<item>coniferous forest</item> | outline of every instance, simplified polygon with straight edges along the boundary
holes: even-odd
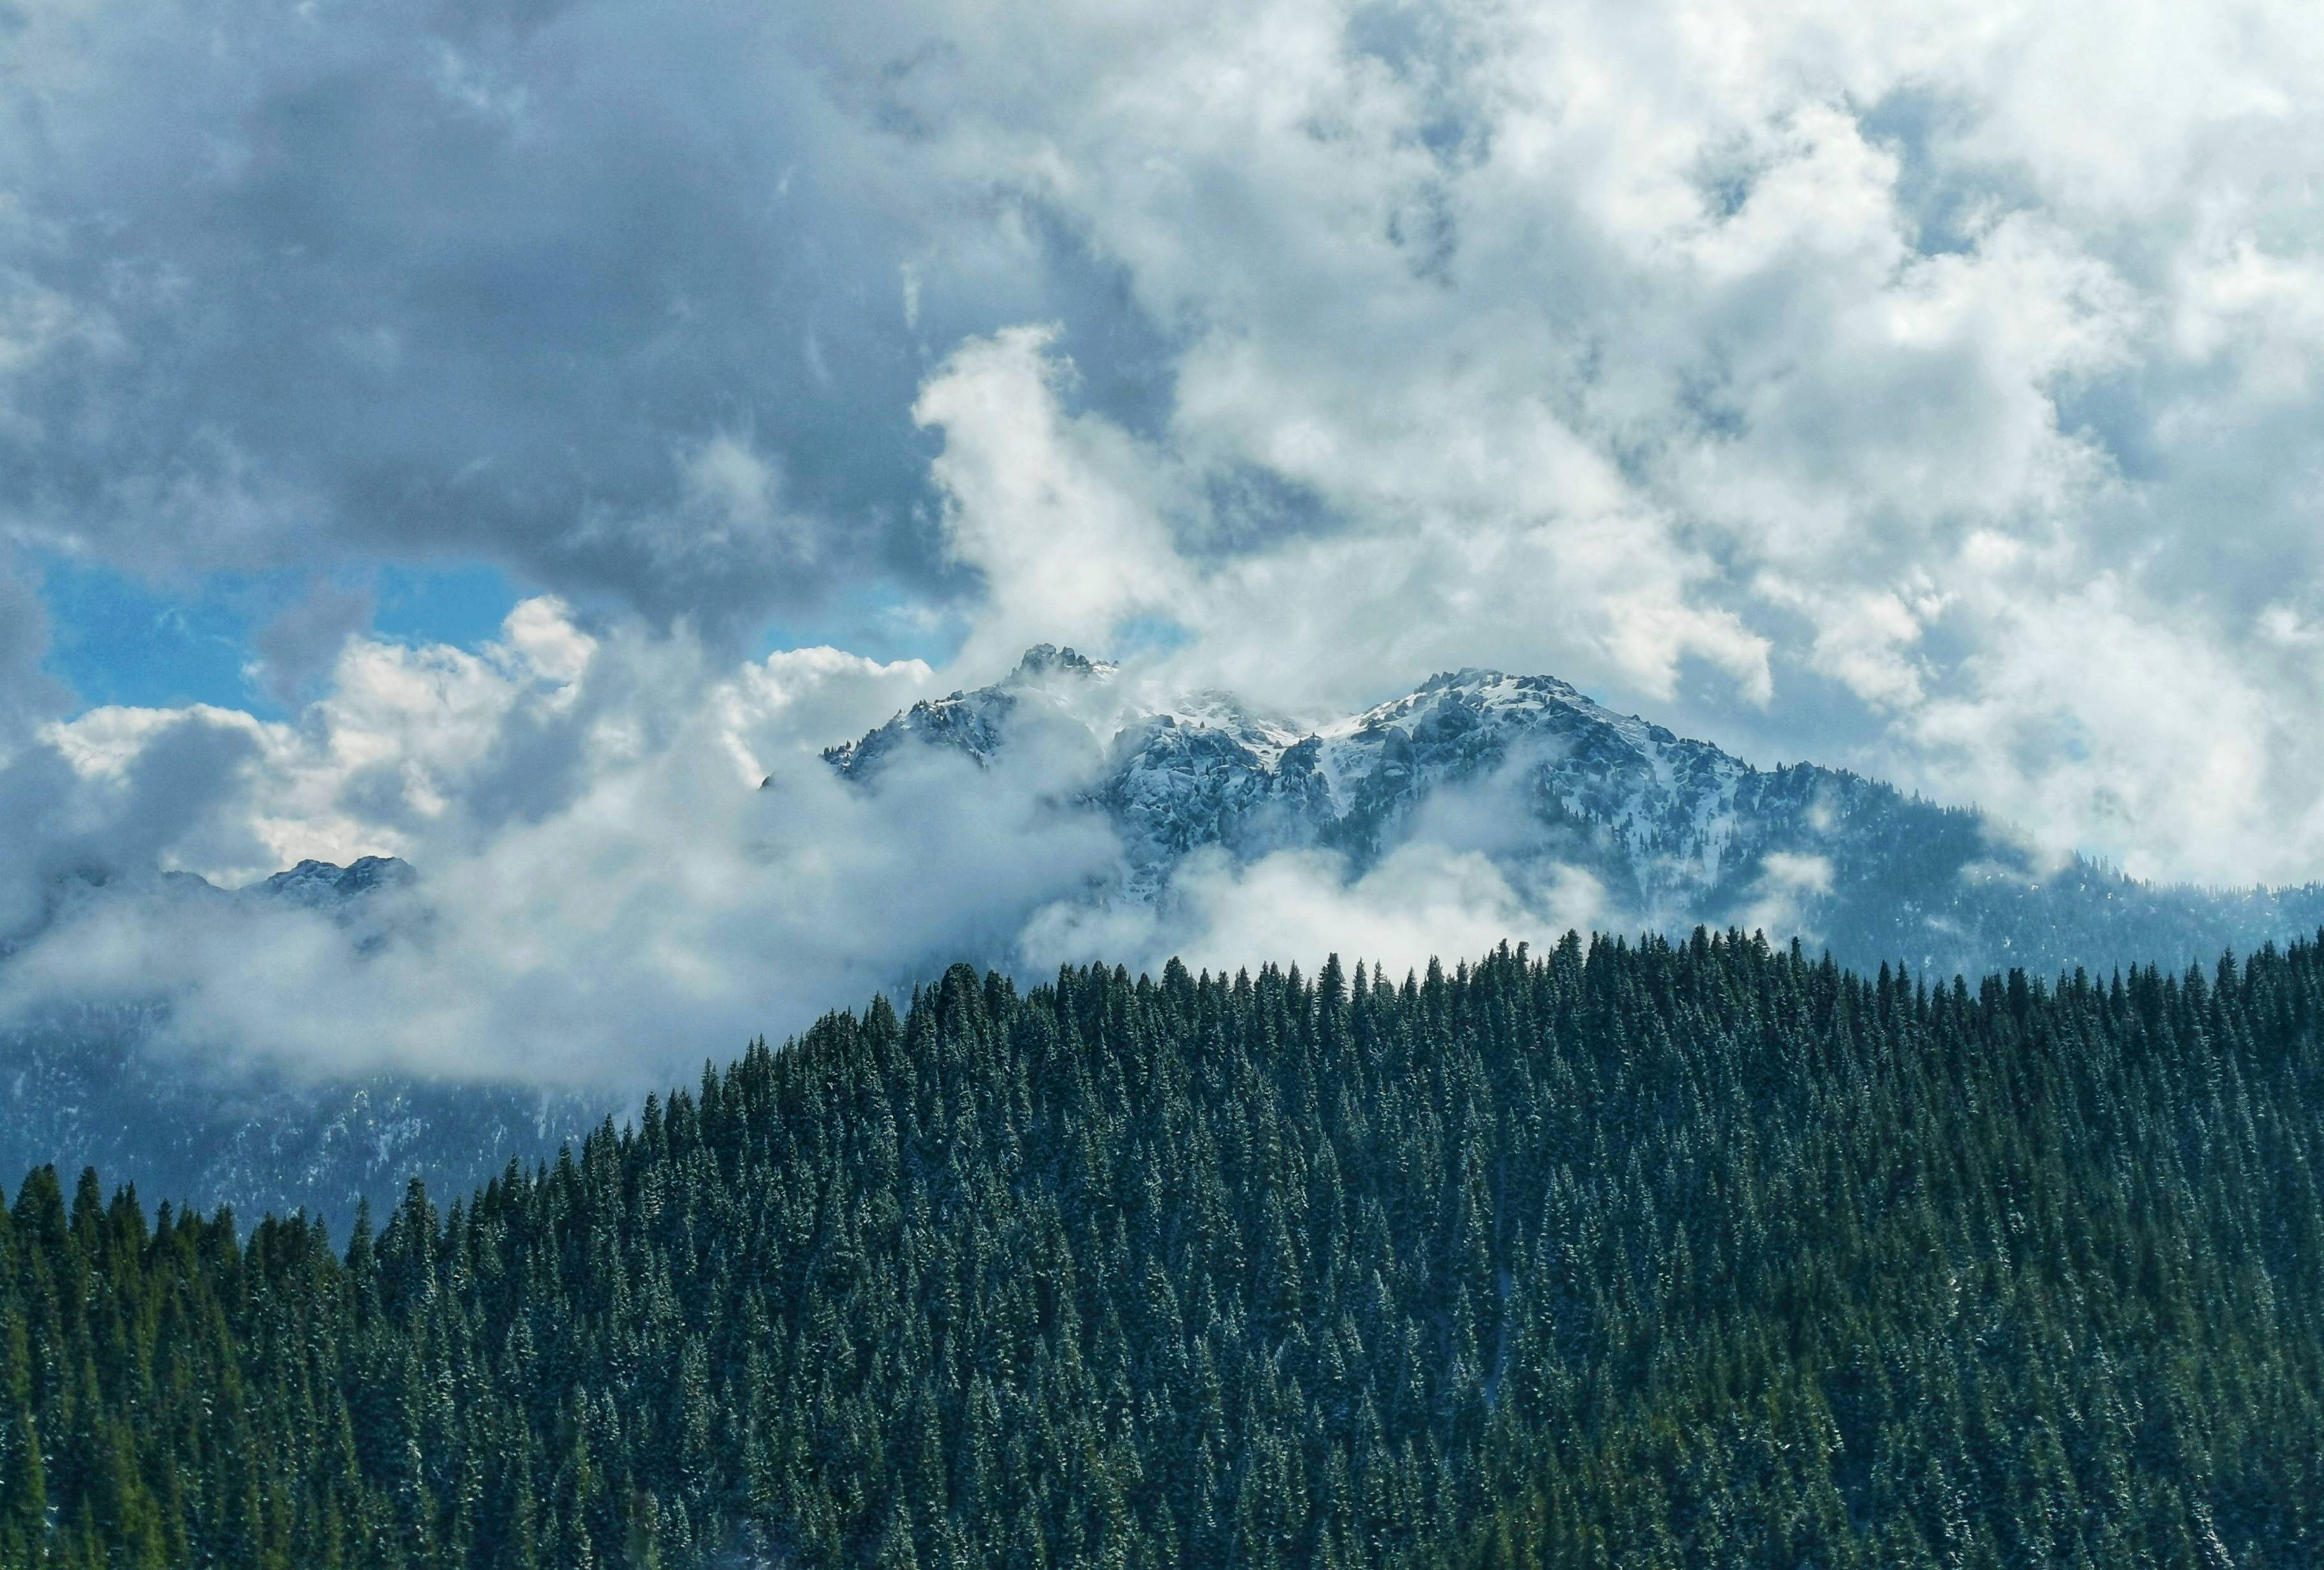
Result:
[[[2324,1564],[2324,958],[2305,943],[2187,974],[1949,982],[1854,974],[1747,937],[1578,941],[1395,981],[1366,970],[1147,979],[1093,967],[1030,991],[957,967],[899,1012],[880,1001],[648,1105],[639,1122],[440,1207],[424,1193],[338,1239],[304,1220],[143,1212],[134,1194],[34,1171],[0,1216],[0,1565],[14,1566],[1359,1565],[2291,1567]]]

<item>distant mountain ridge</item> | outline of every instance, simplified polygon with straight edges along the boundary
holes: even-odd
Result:
[[[365,855],[345,866],[313,859],[302,860],[290,869],[274,874],[253,888],[273,897],[311,905],[323,905],[360,896],[380,888],[400,886],[410,882],[415,875],[410,864],[398,858]]]
[[[497,1084],[446,1085],[390,1073],[311,1084],[251,1062],[223,1070],[153,1049],[154,1037],[169,1019],[166,1003],[135,1001],[52,1005],[35,1017],[0,1026],[0,1181],[13,1183],[30,1168],[52,1162],[70,1175],[91,1164],[137,1187],[144,1200],[230,1205],[248,1218],[303,1209],[344,1229],[364,1199],[385,1213],[417,1173],[436,1188],[461,1191],[497,1176],[512,1158],[530,1164],[587,1132],[615,1109],[606,1099]],[[365,856],[346,866],[310,859],[244,889],[221,889],[192,874],[163,874],[145,891],[184,900],[283,900],[355,921],[372,895],[412,882],[414,869],[400,859]],[[103,895],[112,883],[83,876],[60,891],[55,910]]]
[[[1399,698],[1321,725],[1301,726],[1216,690],[1141,707],[1108,663],[1042,644],[1001,682],[923,701],[822,756],[840,776],[868,786],[921,747],[965,756],[988,768],[1033,755],[1067,771],[1069,806],[1102,814],[1124,848],[1115,882],[1090,892],[1100,900],[1166,901],[1175,871],[1208,846],[1246,862],[1285,849],[1336,852],[1357,876],[1418,837],[1448,832],[1432,815],[1466,802],[1469,840],[1521,886],[1555,868],[1583,872],[1603,890],[1606,928],[1763,927],[1868,971],[1893,960],[1940,976],[2024,967],[2038,974],[2150,963],[2176,966],[2316,932],[2324,923],[2324,889],[2226,891],[2147,885],[2076,857],[2051,866],[1978,812],[1924,802],[1852,772],[1802,763],[1766,771],[1637,716],[1616,715],[1557,679],[1470,670],[1436,675]],[[67,1003],[0,1027],[0,1182],[43,1162],[134,1180],[145,1199],[231,1205],[245,1215],[304,1208],[343,1225],[362,1198],[383,1208],[415,1172],[441,1192],[472,1187],[517,1160],[544,1159],[619,1110],[616,1098],[498,1084],[443,1085],[394,1074],[306,1084],[254,1063],[215,1073],[156,1048],[165,1003]],[[351,924],[376,922],[374,899],[414,886],[420,874],[396,858],[364,857],[346,866],[310,859],[244,889],[225,890],[186,873],[60,879],[44,920],[68,917],[78,901],[126,894],[197,901],[283,900]],[[0,943],[4,965],[30,932]]]
[[[1086,730],[1090,771],[1080,800],[1107,816],[1125,845],[1121,899],[1153,899],[1185,855],[1213,845],[1243,860],[1293,847],[1336,850],[1358,873],[1413,836],[1429,806],[1453,792],[1486,790],[1506,818],[1480,847],[1509,871],[1581,870],[1604,888],[1609,924],[1682,931],[1694,925],[1767,927],[1865,968],[1890,960],[1943,974],[2024,967],[2038,974],[2144,963],[2181,964],[2314,933],[2324,924],[2324,888],[2219,891],[2143,883],[2078,856],[2050,864],[2006,827],[1974,810],[1934,805],[1849,771],[1804,762],[1764,770],[1635,716],[1618,716],[1556,678],[1471,669],[1433,676],[1409,694],[1332,723],[1303,728],[1214,690],[1148,710],[1105,698],[1116,670],[1065,649],[1039,645],[1001,683],[924,701],[823,757],[844,777],[869,782],[912,744],[947,747],[989,765],[1028,725]]]

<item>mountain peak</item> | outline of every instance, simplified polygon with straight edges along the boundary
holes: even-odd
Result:
[[[413,878],[411,866],[399,858],[364,855],[344,866],[314,858],[303,859],[290,869],[272,875],[256,887],[266,894],[306,904],[325,904],[358,896],[382,887],[398,885]]]
[[[1028,649],[1005,685],[1019,685],[1058,675],[1085,679],[1100,679],[1111,676],[1119,668],[1114,662],[1089,659],[1072,648],[1043,642]]]
[[[1849,964],[1900,958],[1941,974],[2010,965],[2048,969],[2113,956],[2189,952],[2316,929],[2324,891],[2257,891],[2243,900],[2133,884],[2076,860],[2062,873],[2041,870],[1975,811],[1942,808],[1847,771],[1804,762],[1769,771],[1637,716],[1617,714],[1559,679],[1471,666],[1436,673],[1400,697],[1309,727],[1268,717],[1223,692],[1202,691],[1142,708],[1130,691],[1090,685],[1113,668],[1042,644],[1008,681],[923,703],[825,757],[853,779],[907,745],[936,745],[988,765],[1028,727],[1084,726],[1091,747],[1035,750],[1078,759],[1058,774],[1056,799],[1098,814],[1121,841],[1120,895],[1135,901],[1161,899],[1185,857],[1210,849],[1245,864],[1284,851],[1324,853],[1357,878],[1409,844],[1484,859],[1511,889],[1579,888],[1598,923],[1677,932],[1699,921],[1827,944]]]
[[[946,745],[981,765],[989,762],[1001,743],[1002,732],[1027,701],[1038,712],[1075,712],[1085,706],[1078,695],[1090,690],[1088,684],[1109,680],[1120,669],[1114,662],[1091,660],[1072,648],[1044,642],[1028,649],[1010,675],[988,686],[920,700],[861,738],[825,748],[820,755],[844,776],[865,778],[900,746],[918,741]]]

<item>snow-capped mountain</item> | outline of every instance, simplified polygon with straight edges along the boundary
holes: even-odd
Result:
[[[1164,892],[1180,858],[1210,845],[1244,860],[1305,846],[1340,852],[1353,876],[1417,836],[1485,853],[1510,869],[1581,871],[1601,886],[1609,925],[1681,931],[1697,923],[1743,926],[1828,947],[1846,964],[1896,961],[1943,974],[2021,966],[2038,972],[2153,962],[2179,965],[2316,930],[2324,919],[2324,889],[2225,891],[2143,884],[2081,858],[2045,859],[2021,836],[1972,810],[1936,806],[1848,771],[1803,763],[1766,770],[1634,716],[1617,715],[1557,679],[1471,669],[1433,677],[1408,695],[1331,724],[1300,726],[1213,691],[1139,711],[1117,692],[1114,668],[1044,644],[1000,684],[925,701],[825,758],[845,776],[869,783],[906,747],[948,747],[990,764],[1029,726],[1084,728],[1089,764],[1070,792],[1111,822],[1125,847],[1120,899],[1149,900]]]
[[[1094,731],[1120,717],[1109,688],[1119,669],[1112,662],[1090,660],[1071,650],[1043,643],[1028,651],[1015,670],[1000,684],[917,703],[859,740],[826,748],[822,756],[844,774],[867,779],[899,753],[917,743],[931,743],[954,750],[982,764],[993,761],[1007,734],[1028,725],[1062,721]]]
[[[313,908],[338,906],[379,889],[402,886],[413,881],[412,870],[407,863],[393,857],[364,856],[345,866],[309,858],[256,885],[251,892]]]
[[[1180,889],[1174,880],[1197,853],[1251,864],[1281,852],[1327,853],[1350,880],[1416,846],[1486,855],[1519,891],[1564,886],[1579,873],[1597,891],[1596,925],[1627,930],[1735,925],[1827,948],[1852,965],[1898,960],[1934,974],[2202,962],[2324,926],[2324,889],[2225,891],[2147,885],[2078,858],[2050,862],[1976,811],[1936,806],[1852,773],[1805,763],[1766,770],[1636,716],[1617,715],[1559,679],[1471,670],[1435,676],[1407,695],[1351,716],[1305,725],[1215,691],[1151,702],[1115,667],[1043,645],[1001,683],[923,702],[823,756],[837,773],[869,789],[921,749],[1006,772],[1062,811],[1101,815],[1122,846],[1118,873],[1086,898],[1166,911]],[[323,1213],[343,1227],[359,1197],[385,1205],[416,1172],[441,1191],[460,1192],[517,1160],[541,1160],[616,1110],[613,1098],[385,1076],[309,1084],[247,1062],[226,1068],[189,1062],[164,1048],[165,1002],[61,1003],[0,1027],[0,1179],[45,1161],[135,1182],[145,1199]],[[181,874],[63,878],[50,892],[42,922],[75,919],[106,899],[291,902],[354,928],[359,950],[394,920],[416,873],[401,861],[369,857],[345,867],[311,860],[241,891]],[[37,929],[0,941],[0,967],[38,937]],[[940,956],[1007,965],[1008,953]]]
[[[169,1011],[164,1002],[129,1000],[55,1004],[0,1028],[0,1178],[13,1187],[29,1168],[53,1162],[68,1178],[93,1164],[109,1183],[134,1182],[148,1206],[165,1199],[208,1207],[228,1204],[245,1217],[303,1208],[345,1230],[361,1199],[385,1212],[417,1174],[437,1193],[463,1193],[500,1173],[512,1158],[530,1164],[585,1133],[614,1109],[607,1101],[517,1085],[440,1084],[390,1074],[314,1083],[293,1078],[260,1063],[196,1063],[156,1045]],[[139,882],[74,877],[51,900],[51,920],[92,900],[124,896],[209,901],[291,901],[355,924],[371,919],[370,896],[412,882],[413,870],[400,859],[364,857],[346,867],[312,860],[243,890],[225,890],[182,873]]]

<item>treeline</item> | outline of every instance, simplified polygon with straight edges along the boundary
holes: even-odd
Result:
[[[1362,967],[1217,977],[1074,969],[1031,993],[957,968],[899,1014],[882,1001],[769,1049],[440,1213],[422,1192],[339,1247],[307,1220],[143,1214],[134,1196],[33,1172],[0,1218],[0,1565],[62,1566],[1173,1565],[2313,1566],[2324,1555],[2324,953],[2304,943],[2202,974],[1930,984],[1889,971],[1864,979],[1746,937],[1566,943],[1394,983]]]

